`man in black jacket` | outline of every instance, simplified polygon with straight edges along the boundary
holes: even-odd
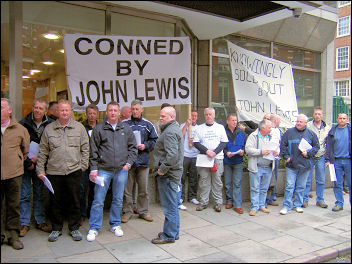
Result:
[[[51,228],[45,223],[45,216],[43,208],[43,182],[37,177],[35,168],[37,160],[37,152],[41,137],[45,127],[50,123],[54,121],[46,115],[48,105],[46,101],[41,99],[35,99],[33,104],[32,111],[24,118],[19,123],[22,125],[28,130],[30,137],[30,152],[24,163],[24,174],[22,178],[20,205],[20,224],[21,222],[20,236],[24,237],[30,229],[31,208],[31,186],[33,182],[33,210],[37,228],[45,232],[51,232]]]
[[[110,210],[110,224],[111,230],[115,235],[119,237],[123,236],[123,232],[120,226],[121,222],[121,214],[124,190],[126,186],[129,170],[136,160],[137,156],[136,140],[130,127],[128,124],[119,120],[120,112],[118,102],[111,102],[107,105],[106,114],[107,120],[98,124],[94,129],[90,141],[90,177],[96,183],[94,191],[94,200],[91,209],[89,221],[90,230],[87,235],[87,241],[94,241],[102,224],[103,218],[103,210],[105,197],[111,181],[112,185],[113,198]]]

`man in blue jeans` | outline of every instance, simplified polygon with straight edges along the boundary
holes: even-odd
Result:
[[[229,141],[226,146],[224,150],[224,174],[225,184],[226,200],[226,204],[225,208],[229,209],[233,207],[236,212],[243,215],[242,202],[242,187],[243,165],[243,160],[245,140],[245,136],[243,132],[237,126],[238,123],[236,114],[228,114],[227,121],[227,125],[225,128],[226,133]]]
[[[183,167],[184,145],[182,133],[176,121],[176,110],[172,107],[163,107],[160,112],[160,125],[161,133],[155,145],[153,156],[154,160],[153,165],[157,182],[161,205],[165,218],[163,229],[163,231],[158,233],[158,237],[151,240],[152,244],[160,244],[173,243],[179,239],[179,232],[180,222],[179,217],[177,196],[178,188],[183,172]]]
[[[126,186],[128,175],[128,171],[137,158],[137,154],[136,141],[131,128],[128,124],[119,120],[120,112],[118,102],[111,101],[107,106],[106,113],[106,120],[96,125],[90,140],[90,170],[91,168],[90,177],[96,183],[94,191],[94,198],[91,209],[89,221],[90,228],[87,235],[87,241],[94,241],[101,227],[103,219],[103,210],[105,197],[112,180],[112,194],[113,196],[110,211],[110,229],[115,235],[119,237],[123,236],[123,232],[120,226],[121,222],[121,214],[124,190]],[[103,186],[97,182],[98,178],[103,181]]]
[[[313,131],[317,136],[320,144],[320,148],[313,158],[311,160],[312,165],[308,175],[305,191],[304,189],[304,199],[303,208],[308,207],[309,194],[311,189],[311,184],[313,171],[315,167],[316,194],[316,206],[323,208],[327,208],[329,206],[324,202],[324,198],[323,196],[325,188],[325,160],[324,156],[325,152],[325,141],[331,127],[322,120],[323,116],[322,107],[318,106],[314,108],[313,118],[315,118],[307,123],[307,128]]]
[[[293,195],[295,191],[295,198],[293,204],[293,208],[299,213],[303,213],[302,204],[303,206],[303,194],[311,165],[310,159],[316,154],[319,149],[319,141],[315,133],[306,127],[308,119],[304,114],[299,114],[297,117],[296,126],[289,129],[283,134],[280,145],[281,154],[286,161],[286,180],[283,207],[280,211],[280,214],[286,215],[290,209],[291,211]],[[300,142],[304,139],[310,144],[311,148],[307,149],[299,148]]]
[[[344,201],[343,194],[343,173],[345,175],[349,190],[349,199],[351,205],[351,126],[348,122],[348,116],[344,113],[339,113],[337,119],[338,124],[330,130],[327,138],[326,151],[325,160],[326,158],[326,166],[331,166],[329,165],[334,164],[335,168],[336,178],[333,189],[336,200],[335,205],[331,210],[335,212],[343,210]]]
[[[35,171],[37,160],[37,152],[33,152],[33,149],[38,149],[32,146],[38,146],[43,132],[47,125],[54,121],[54,120],[47,116],[46,113],[48,107],[48,103],[44,100],[40,99],[35,99],[33,103],[32,112],[22,119],[19,123],[27,129],[31,139],[30,149],[32,150],[29,156],[25,158],[24,166],[25,170],[22,179],[20,205],[20,219],[21,227],[19,236],[24,237],[30,229],[31,209],[31,190],[33,185],[33,212],[37,228],[45,232],[51,232],[51,227],[45,223],[45,214],[43,208],[43,183],[37,176]]]

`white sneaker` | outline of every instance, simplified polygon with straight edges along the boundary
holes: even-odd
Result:
[[[181,210],[187,210],[187,207],[182,204],[177,207]]]
[[[295,209],[297,213],[303,213],[304,210],[300,207],[296,207]]]
[[[115,233],[115,235],[119,237],[123,236],[124,232],[123,234],[123,231],[120,226],[114,226],[116,227],[112,227],[111,230],[111,231]]]
[[[180,202],[183,203],[183,199],[181,197]]]
[[[280,214],[285,215],[289,212],[288,211],[286,208],[282,208],[280,211]]]
[[[97,235],[98,235],[98,231],[94,230],[89,230],[89,231],[86,238],[88,242],[90,242],[94,241]]]
[[[199,200],[198,202],[194,197],[191,201],[193,204],[198,205],[199,204]]]

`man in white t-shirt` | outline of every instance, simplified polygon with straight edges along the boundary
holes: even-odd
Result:
[[[204,111],[205,120],[206,122],[198,126],[193,141],[195,146],[200,152],[200,154],[207,155],[208,158],[213,159],[214,157],[214,168],[202,167],[197,167],[199,178],[200,205],[196,209],[198,212],[208,207],[210,190],[211,191],[215,202],[214,209],[217,212],[221,212],[222,196],[222,188],[223,186],[221,178],[224,169],[223,166],[223,161],[224,155],[223,150],[226,146],[228,140],[224,126],[215,122],[215,112],[214,108],[206,108]]]
[[[198,175],[196,165],[196,158],[199,153],[198,149],[193,146],[193,140],[195,133],[195,131],[198,126],[197,124],[198,114],[196,110],[191,110],[191,118],[187,119],[186,122],[180,125],[180,128],[184,137],[184,149],[183,174],[181,179],[182,187],[183,185],[182,192],[182,199],[184,202],[186,197],[185,192],[185,187],[186,177],[188,177],[188,192],[187,197],[189,201],[197,205],[199,203],[197,199]],[[191,124],[191,139],[189,136],[189,127]]]

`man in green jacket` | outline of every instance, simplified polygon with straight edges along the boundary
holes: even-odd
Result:
[[[54,194],[50,192],[50,203],[52,231],[48,238],[50,242],[55,242],[62,233],[64,211],[68,212],[68,227],[73,240],[78,241],[82,240],[82,235],[79,231],[80,223],[80,181],[82,172],[88,168],[89,156],[89,139],[86,130],[82,124],[72,119],[72,112],[71,103],[66,100],[59,100],[59,118],[54,122],[48,125],[43,132],[39,146],[39,151],[36,171],[39,178],[44,181],[45,174],[53,186]]]
[[[158,244],[174,243],[179,237],[179,227],[180,223],[179,219],[178,204],[177,197],[178,187],[183,171],[183,156],[184,146],[183,137],[180,129],[176,121],[176,110],[172,107],[164,107],[160,112],[160,125],[161,133],[155,145],[153,156],[154,160],[154,168],[158,185],[161,205],[165,216],[163,231],[159,233],[157,238],[152,239],[151,243]]]

